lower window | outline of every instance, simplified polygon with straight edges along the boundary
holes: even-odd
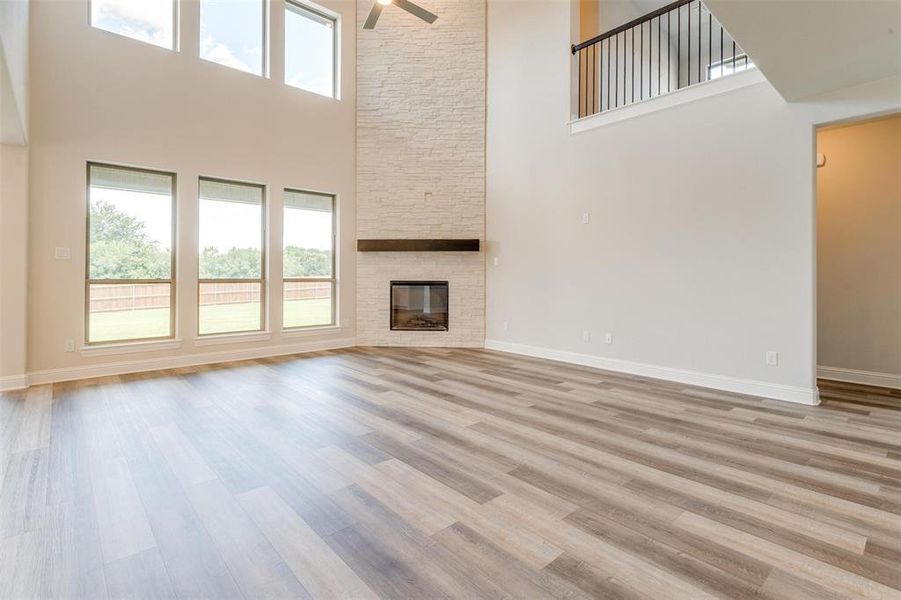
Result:
[[[284,206],[283,239],[283,328],[288,329],[334,325],[336,304],[335,251],[336,229],[335,211],[336,197],[330,194],[289,189],[285,189],[283,197]]]
[[[330,325],[334,323],[334,283],[330,281],[285,281],[284,286],[284,303],[283,324],[284,328],[291,328]]]
[[[263,185],[201,177],[199,184],[199,236],[198,335],[211,335],[262,331],[265,326],[265,252],[265,189]]]
[[[89,162],[87,170],[88,188],[87,219],[87,257],[85,287],[85,337],[88,344],[173,338],[175,329],[175,248],[175,174],[144,169]]]
[[[171,336],[173,318],[172,303],[173,286],[168,283],[112,283],[92,284],[88,285],[89,305],[87,328],[90,343],[126,340],[163,338]]]
[[[262,327],[263,319],[260,282],[207,282],[199,284],[199,335],[259,331]]]

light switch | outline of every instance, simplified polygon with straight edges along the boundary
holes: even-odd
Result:
[[[59,260],[66,260],[71,258],[70,248],[64,247],[55,247],[55,258]]]

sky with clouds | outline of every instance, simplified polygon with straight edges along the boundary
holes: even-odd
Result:
[[[205,59],[243,71],[259,75],[263,75],[264,36],[263,32],[264,0],[202,0],[200,8],[200,56]],[[285,30],[285,83],[326,96],[332,96],[334,92],[334,29],[332,21],[313,15],[307,16],[303,9],[290,6],[286,9]],[[169,48],[173,46],[173,18],[174,3],[170,0],[91,0],[92,22],[94,26],[156,45]]]

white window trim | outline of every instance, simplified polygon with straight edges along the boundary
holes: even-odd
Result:
[[[319,335],[347,330],[349,330],[349,328],[343,325],[328,325],[322,326],[299,327],[283,329],[281,333],[281,337],[288,338],[297,338],[317,336]]]
[[[160,351],[177,349],[181,347],[182,343],[182,339],[167,339],[158,341],[141,341],[121,343],[115,343],[99,345],[82,345],[79,349],[80,354],[84,356],[100,356]]]
[[[193,342],[194,346],[209,346],[230,344],[269,341],[272,337],[270,331],[242,333],[214,334],[196,338]]]

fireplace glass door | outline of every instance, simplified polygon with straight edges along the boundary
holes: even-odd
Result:
[[[448,317],[448,281],[392,281],[391,285],[390,330],[419,331],[447,331],[449,326]]]

